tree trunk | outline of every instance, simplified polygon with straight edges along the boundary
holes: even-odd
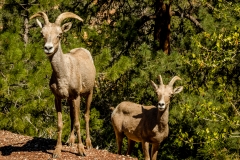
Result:
[[[24,16],[24,31],[23,38],[25,47],[26,46],[28,42],[28,32],[29,34],[28,21],[29,21],[27,16]]]
[[[29,27],[29,14],[28,10],[29,6],[27,5],[29,5],[28,0],[24,0],[24,5],[26,5],[22,8],[24,8],[23,15],[24,13],[23,19],[24,17],[24,26],[23,26],[24,28],[23,39],[25,47],[26,47],[27,43],[28,43],[28,39]]]
[[[154,39],[156,43],[155,44],[155,50],[163,50],[165,54],[170,54],[170,29],[171,13],[171,9],[170,4],[166,4],[162,1],[164,0],[156,0],[156,4],[155,13],[156,14],[154,32]]]

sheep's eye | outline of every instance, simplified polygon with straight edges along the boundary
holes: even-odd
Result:
[[[47,39],[43,34],[43,38],[45,42]]]
[[[62,33],[57,36],[59,39],[62,37]]]

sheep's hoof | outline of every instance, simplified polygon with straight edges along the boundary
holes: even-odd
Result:
[[[86,145],[87,149],[91,149],[92,147],[91,140],[90,139],[88,140],[87,138],[86,143]]]
[[[67,142],[68,146],[73,147],[73,146],[75,142],[75,137],[74,136],[70,136],[70,137]]]
[[[86,156],[86,151],[85,153],[84,145],[83,144],[79,144],[78,147],[78,154],[81,156]]]
[[[74,143],[68,143],[68,146],[73,147]]]
[[[73,147],[74,145],[74,141],[68,141],[67,144],[68,146]]]
[[[58,158],[61,157],[61,149],[60,148],[56,148],[53,153],[52,157],[54,158]]]

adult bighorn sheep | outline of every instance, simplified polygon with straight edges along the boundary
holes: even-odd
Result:
[[[30,17],[30,19],[37,17],[42,17],[45,23],[44,27],[41,22],[37,18],[37,23],[42,30],[41,31],[45,41],[44,47],[44,51],[48,57],[50,61],[53,70],[49,85],[51,90],[55,97],[55,105],[57,113],[58,119],[58,132],[57,143],[55,149],[53,153],[53,157],[61,157],[61,152],[62,144],[61,140],[63,124],[62,119],[62,110],[61,99],[67,99],[70,106],[71,132],[69,140],[69,144],[72,145],[74,144],[75,138],[74,132],[77,131],[78,145],[78,153],[82,156],[86,155],[85,152],[84,146],[81,139],[79,118],[80,104],[80,97],[83,96],[86,100],[85,120],[86,122],[86,147],[91,148],[91,143],[89,130],[90,108],[92,98],[96,72],[92,57],[89,51],[83,48],[76,48],[71,50],[70,53],[64,54],[61,48],[61,38],[62,34],[70,29],[72,24],[72,22],[66,23],[61,26],[62,21],[67,18],[74,18],[83,21],[79,16],[75,14],[70,12],[66,12],[59,15],[54,23],[50,23],[47,15],[43,12],[39,12]]]
[[[173,77],[171,81],[170,81],[168,85],[164,85],[162,79],[161,75],[159,75],[160,86],[156,85],[152,80],[151,83],[156,93],[158,98],[158,102],[157,106],[145,106],[131,102],[125,101],[120,103],[113,111],[111,118],[116,137],[118,148],[118,154],[121,154],[121,150],[124,133],[128,139],[128,144],[127,155],[130,155],[131,151],[134,146],[135,142],[142,142],[142,147],[144,154],[145,160],[150,160],[149,151],[149,143],[152,144],[151,155],[151,160],[156,160],[159,146],[162,141],[168,136],[169,132],[168,122],[169,112],[170,97],[173,95],[181,92],[183,88],[182,86],[173,89],[173,85],[176,80],[182,80],[177,76]]]

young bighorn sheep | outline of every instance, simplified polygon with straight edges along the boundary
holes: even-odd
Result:
[[[44,27],[41,22],[37,18],[37,23],[42,30],[41,31],[45,41],[44,47],[44,51],[48,57],[50,61],[53,70],[49,85],[51,90],[55,97],[55,105],[57,113],[58,119],[58,132],[57,143],[52,157],[57,157],[61,156],[61,152],[62,144],[61,140],[63,124],[62,119],[62,110],[61,99],[67,99],[70,106],[71,130],[69,141],[70,145],[74,144],[75,138],[74,132],[77,131],[78,145],[78,151],[79,155],[84,156],[85,152],[84,146],[81,139],[79,118],[80,102],[80,97],[83,96],[86,100],[85,120],[86,122],[86,147],[91,148],[91,143],[89,130],[90,108],[91,103],[92,99],[95,76],[96,72],[92,57],[89,51],[83,48],[76,48],[71,50],[70,53],[64,54],[61,48],[61,38],[62,34],[70,29],[72,24],[71,22],[65,24],[61,26],[62,21],[67,18],[74,18],[83,21],[79,16],[75,14],[70,12],[66,12],[59,15],[54,23],[50,23],[47,15],[43,12],[39,12],[30,17],[30,19],[37,17],[42,17],[45,23]]]
[[[160,74],[159,76],[160,86],[157,86],[152,80],[151,83],[156,93],[158,98],[158,102],[157,106],[145,106],[131,102],[125,101],[120,103],[113,111],[111,118],[116,137],[118,148],[118,154],[121,154],[121,150],[124,133],[128,139],[128,144],[127,155],[130,155],[131,151],[134,146],[135,142],[142,142],[142,147],[144,154],[145,160],[150,160],[149,151],[149,143],[153,144],[152,145],[151,154],[151,160],[156,160],[159,146],[162,141],[168,136],[169,130],[168,123],[169,111],[170,97],[173,95],[181,92],[183,88],[182,86],[173,89],[173,85],[176,80],[182,80],[177,76],[173,77],[171,81],[170,81],[168,85],[164,85],[162,79]]]

